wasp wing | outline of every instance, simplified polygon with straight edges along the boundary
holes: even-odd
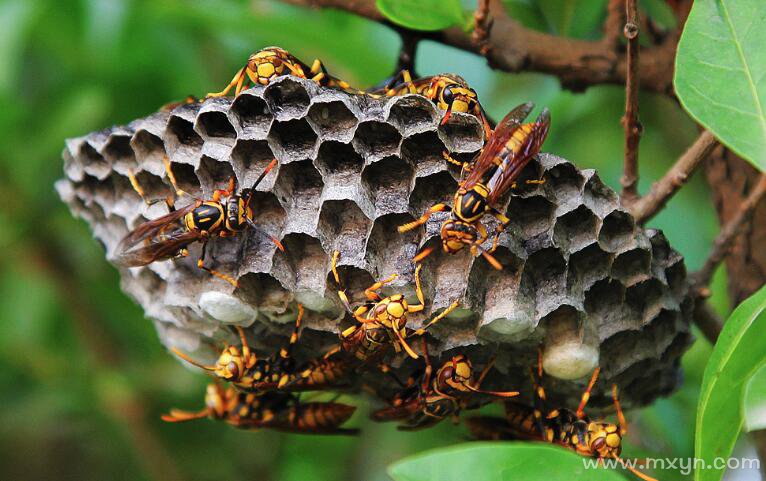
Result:
[[[153,240],[161,231],[178,222],[187,214],[199,206],[200,202],[194,202],[180,209],[171,212],[161,217],[143,223],[124,237],[118,246],[118,250],[123,252],[146,240]]]
[[[126,267],[133,267],[144,266],[156,261],[161,260],[168,259],[177,255],[181,249],[196,241],[200,240],[205,236],[199,231],[185,231],[172,234],[161,240],[152,237],[150,244],[137,248],[129,248],[120,252],[115,261],[119,265]]]
[[[483,148],[479,155],[470,165],[470,172],[461,183],[461,187],[469,190],[484,179],[488,171],[496,167],[494,159],[501,151],[513,134],[519,127],[521,123],[529,114],[534,106],[531,102],[519,105],[515,108],[504,117],[497,126]]]

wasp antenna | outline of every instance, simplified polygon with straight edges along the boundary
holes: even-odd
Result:
[[[470,390],[474,392],[489,395],[498,397],[507,398],[518,396],[520,393],[517,391],[495,391],[483,390],[470,385],[466,383],[465,386]]]
[[[187,362],[195,366],[208,371],[214,371],[216,366],[207,366],[200,363],[196,361],[176,348],[172,348],[171,351],[177,356]]]
[[[440,124],[441,125],[445,125],[449,120],[451,116],[452,112],[452,108],[451,103],[450,105],[446,111],[444,116]]]
[[[627,463],[621,458],[617,455],[612,456],[625,468],[641,479],[645,481],[658,481],[657,479],[639,471],[631,465]]]
[[[269,172],[276,166],[278,162],[276,158],[274,158],[259,176],[251,188],[252,189],[254,190],[262,181]]]
[[[208,416],[208,411],[206,408],[198,412],[191,412],[180,410],[175,409],[171,409],[169,414],[165,414],[161,415],[161,419],[166,422],[170,422],[174,423],[191,421],[192,420],[204,418]]]
[[[285,252],[285,249],[283,245],[280,240],[273,236],[269,234],[259,226],[250,218],[246,217],[247,224],[253,229],[253,231],[260,235],[269,239],[280,251]]]

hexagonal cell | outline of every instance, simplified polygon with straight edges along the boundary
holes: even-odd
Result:
[[[545,195],[544,187],[547,183],[546,172],[542,165],[535,158],[531,158],[525,167],[523,167],[516,180],[514,185],[509,189],[509,193],[515,196],[528,197],[534,195]],[[555,198],[553,196],[548,197]]]
[[[614,210],[618,203],[618,195],[601,181],[597,173],[593,170],[585,170],[580,173],[587,178],[583,190],[583,201],[586,206],[602,218]]]
[[[344,261],[342,254],[338,262],[337,269],[341,284],[340,288],[335,282],[329,263],[325,264],[327,273],[325,277],[327,286],[335,291],[332,296],[337,299],[337,290],[344,289],[347,296],[352,306],[354,306],[365,303],[369,301],[366,297],[363,291],[368,287],[373,285],[377,281],[368,270],[362,269]],[[377,291],[382,296],[386,296],[394,293],[390,285],[388,285]]]
[[[310,234],[314,233],[318,218],[322,192],[324,185],[320,174],[309,160],[298,161],[280,167],[279,174],[275,182],[273,190],[280,202],[287,212],[287,221],[284,229],[285,233],[298,232]]]
[[[650,274],[651,252],[640,248],[635,248],[617,255],[612,265],[611,276],[621,281],[624,285],[629,286],[647,279]]]
[[[606,326],[611,326],[609,333],[600,333],[602,340],[613,332],[617,332],[626,328],[623,311],[617,307],[624,303],[625,297],[625,287],[618,281],[611,279],[604,279],[594,283],[592,287],[585,292],[585,299],[584,306],[588,314],[597,325],[600,331],[604,330]],[[640,325],[640,318],[638,322]]]
[[[132,135],[114,135],[110,136],[103,150],[105,156],[108,162],[112,164],[115,171],[124,175],[130,170],[135,170],[138,166],[135,155],[131,146],[131,141]]]
[[[410,215],[395,213],[379,216],[374,221],[365,248],[367,264],[377,267],[376,271],[383,272],[388,269],[394,272],[400,272],[411,270],[412,258],[417,248],[417,232],[411,231],[403,234],[397,233],[397,227],[411,220]]]
[[[665,270],[665,276],[672,293],[677,296],[679,296],[685,292],[688,288],[686,280],[687,275],[685,265],[682,259],[679,256],[679,259]]]
[[[642,282],[637,283],[627,288],[625,294],[625,302],[638,312],[643,314],[642,318],[645,320],[656,315],[661,306],[663,294],[663,287],[661,282],[656,279],[648,279]]]
[[[400,158],[392,156],[381,160],[365,167],[362,173],[362,182],[371,192],[374,202],[376,215],[407,211],[409,194],[413,173],[412,167]]]
[[[360,123],[357,128],[352,142],[356,150],[369,162],[375,159],[398,154],[401,136],[397,130],[392,126],[383,122],[373,121],[366,121]]]
[[[83,166],[83,168],[86,173],[99,179],[104,179],[110,174],[111,166],[110,164],[90,143],[86,142],[81,145],[78,155],[80,162]]]
[[[135,174],[136,180],[144,192],[145,200],[150,202],[155,201],[161,202],[170,195],[174,195],[171,188],[167,184],[163,182],[163,179],[146,171],[140,171]],[[138,194],[134,192],[137,198],[139,198]]]
[[[279,154],[280,163],[285,164],[294,161],[312,157],[317,141],[317,135],[313,130],[305,119],[299,119],[283,122],[275,121],[272,125],[268,135],[273,150]]]
[[[567,281],[571,289],[583,292],[587,290],[596,282],[605,278],[608,274],[612,263],[613,255],[602,250],[597,243],[594,243],[576,252],[570,254],[568,262]]]
[[[625,248],[631,244],[634,236],[635,222],[632,216],[627,212],[620,210],[614,210],[604,218],[599,234],[599,242],[604,249],[611,252],[617,252]]]
[[[311,105],[308,114],[308,118],[309,122],[322,139],[329,140],[335,140],[347,143],[353,138],[354,133],[357,123],[357,119],[353,113],[346,105],[343,101],[337,100],[327,102],[318,102]]]
[[[194,165],[200,153],[203,144],[203,140],[194,129],[193,124],[189,121],[173,114],[168,121],[167,128],[165,133],[166,143],[173,155],[173,160],[179,162],[188,163]]]
[[[438,131],[441,138],[451,151],[466,152],[476,151],[482,147],[483,128],[478,118],[471,114],[457,112],[453,112],[450,117],[449,121],[445,124],[440,124]]]
[[[232,140],[236,138],[236,134],[234,126],[230,122],[224,111],[211,110],[200,112],[196,119],[197,129],[204,138],[215,138],[219,141],[227,142],[227,139]]]
[[[199,179],[196,174],[193,166],[187,164],[183,164],[175,162],[170,162],[170,168],[176,180],[178,187],[185,192],[198,198],[202,193]]]
[[[235,176],[231,164],[224,162],[220,162],[204,155],[196,172],[203,190],[204,196],[212,196],[213,191],[217,189],[226,189],[231,178]]]
[[[541,290],[545,292],[555,292],[564,276],[566,272],[566,262],[560,250],[555,248],[547,248],[531,254],[527,259],[523,269],[522,283],[527,284],[532,287],[534,291]]]
[[[593,212],[583,205],[579,205],[575,210],[571,211],[556,219],[554,229],[554,239],[557,245],[569,251],[577,251],[593,243],[597,238],[599,220]]]
[[[513,196],[510,200],[507,210],[507,215],[510,219],[509,229],[515,232],[520,236],[526,238],[531,238],[550,230],[553,227],[555,206],[549,200],[542,196],[522,197],[517,197]]]
[[[414,215],[419,216],[437,202],[442,202],[449,203],[457,188],[457,183],[447,171],[443,171],[424,177],[418,177],[415,181],[415,185],[409,197],[409,202],[410,212]]]
[[[439,138],[435,132],[426,132],[425,133],[417,134],[404,139],[401,145],[401,156],[406,160],[419,169],[420,165],[433,161],[437,168],[446,168],[446,162],[443,158],[443,154],[447,149]]]
[[[301,233],[294,233],[286,235],[283,242],[286,250],[291,253],[287,261],[293,274],[293,290],[308,290],[318,292],[324,292],[325,286],[325,261],[328,255],[323,249],[318,239]]]
[[[438,113],[432,102],[422,96],[416,95],[408,95],[394,98],[388,114],[387,121],[396,126],[403,135],[408,136],[432,129],[436,122]]]
[[[560,163],[547,170],[544,177],[545,182],[544,187],[551,197],[557,198],[558,204],[564,204],[579,203],[580,199],[580,192],[585,180],[574,165],[567,163]]]
[[[316,159],[316,165],[319,170],[324,176],[333,175],[338,175],[347,176],[352,173],[355,178],[361,172],[364,164],[364,160],[354,149],[350,144],[346,144],[333,141],[326,141],[321,144]]]
[[[677,324],[680,314],[676,311],[662,309],[644,328],[648,335],[647,337],[654,341],[655,348],[654,352],[659,356],[672,341],[675,334],[678,331]]]
[[[140,166],[147,166],[151,164],[156,166],[162,164],[162,160],[166,153],[163,141],[157,136],[146,130],[138,130],[130,141],[136,156],[137,161]]]
[[[309,95],[305,87],[295,80],[286,75],[267,85],[264,91],[264,98],[270,109],[277,119],[284,120],[302,118],[307,112],[310,102]]]
[[[229,114],[233,121],[233,125],[240,133],[240,135],[250,138],[265,138],[272,122],[272,117],[264,100],[248,92],[244,92],[235,98],[230,109]]]
[[[360,239],[366,238],[371,227],[372,222],[362,211],[357,204],[349,200],[330,200],[324,202],[321,207],[317,232],[324,248],[328,253],[338,249],[347,260],[353,258],[351,252],[358,252],[357,246]]]
[[[239,278],[239,287],[235,291],[241,299],[250,304],[258,307],[263,306],[272,306],[279,305],[286,306],[293,297],[275,278],[268,274],[264,273],[247,273]]]
[[[238,139],[231,153],[231,161],[235,172],[241,185],[251,187],[275,157],[267,141],[263,140],[256,140]],[[257,189],[261,191],[270,190],[277,176],[276,170],[264,177]]]

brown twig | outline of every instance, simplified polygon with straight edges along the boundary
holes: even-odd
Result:
[[[735,239],[751,218],[756,207],[766,194],[766,174],[761,174],[755,186],[740,206],[736,213],[721,229],[713,244],[713,247],[703,267],[692,276],[692,287],[699,297],[707,297],[709,293],[708,287],[716,269],[728,253]]]
[[[700,164],[713,150],[719,144],[714,135],[705,129],[695,141],[679,158],[676,162],[661,179],[654,183],[647,194],[634,202],[631,206],[632,213],[638,223],[645,223],[660,211],[668,201],[688,180],[691,175]]]
[[[493,23],[489,14],[490,2],[489,0],[479,0],[474,15],[474,29],[472,33],[472,40],[474,44],[478,49],[480,54],[484,56],[488,55],[490,48],[489,41],[490,31]]]
[[[604,24],[604,30],[603,43],[607,46],[617,51],[620,43],[625,17],[624,0],[609,0],[607,7],[607,15]]]
[[[695,309],[693,317],[695,323],[708,341],[712,344],[715,344],[723,327],[723,321],[707,302],[701,300],[696,303]]]
[[[623,173],[621,184],[623,188],[621,197],[628,204],[636,201],[638,197],[637,187],[639,174],[638,169],[638,161],[639,145],[642,128],[638,114],[638,98],[640,78],[639,67],[639,28],[637,4],[637,0],[625,0],[626,20],[623,31],[624,35],[627,40],[627,48],[625,113],[621,120],[625,133],[625,153]]]
[[[489,40],[487,58],[493,68],[510,72],[538,72],[554,75],[559,78],[564,87],[574,90],[582,90],[591,85],[606,84],[624,84],[626,80],[626,59],[624,55],[615,55],[614,48],[601,40],[580,40],[553,35],[526,28],[505,14],[501,2],[490,0],[489,14],[493,20],[492,36]],[[642,87],[646,90],[665,93],[672,93],[672,78],[678,32],[674,32],[658,46],[643,50],[639,64]],[[282,0],[288,3],[307,7],[336,8],[387,24],[390,24],[375,7],[375,0],[357,0],[350,2],[343,0]],[[473,42],[472,37],[458,26],[438,32],[423,32],[423,37],[451,46],[480,54],[480,50]]]

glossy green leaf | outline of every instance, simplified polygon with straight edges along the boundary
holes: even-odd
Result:
[[[704,459],[707,464],[712,464],[715,458],[725,458],[730,455],[743,423],[744,416],[743,400],[748,382],[753,376],[766,362],[766,338],[763,334],[766,329],[766,285],[737,307],[727,321],[714,348],[704,374],[698,407],[695,442],[695,457]],[[698,481],[719,481],[723,474],[723,469],[701,469],[697,466],[694,477]]]
[[[744,428],[747,432],[758,430],[766,429],[766,365],[756,372],[748,383],[744,400],[745,418]]]
[[[766,29],[762,28],[766,19],[766,7],[763,0],[699,0],[694,3],[679,44],[676,61],[675,88],[682,105],[694,118],[710,130],[725,144],[737,153],[750,161],[761,170],[766,170],[766,49]]]
[[[528,28],[564,36],[595,39],[601,36],[601,25],[605,14],[606,0],[501,0],[508,15]]]
[[[376,5],[379,11],[393,23],[412,29],[429,31],[440,30],[455,25],[463,25],[465,17],[460,0],[376,0]]]
[[[430,451],[406,458],[390,466],[388,470],[391,477],[396,481],[547,481],[554,479],[587,479],[591,481],[619,481],[624,479],[617,471],[600,468],[586,468],[585,461],[593,461],[559,447],[538,443],[502,442],[473,442]]]

